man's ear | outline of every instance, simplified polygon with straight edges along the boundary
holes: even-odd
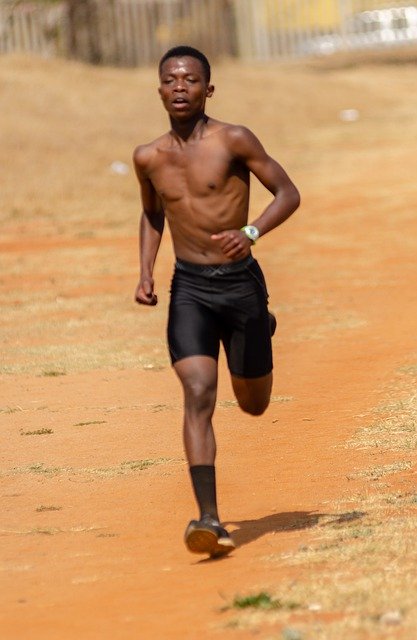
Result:
[[[209,84],[206,91],[206,97],[212,97],[213,94],[215,89],[214,85],[210,84]]]

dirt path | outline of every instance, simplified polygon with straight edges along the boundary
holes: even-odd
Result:
[[[181,394],[164,352],[163,337],[171,259],[169,244],[164,245],[157,271],[161,300],[158,310],[136,310],[130,301],[135,281],[135,240],[132,228],[122,227],[118,234],[76,239],[64,231],[59,240],[47,230],[52,218],[40,218],[44,233],[34,234],[28,221],[7,219],[7,236],[2,244],[4,265],[0,285],[6,312],[3,325],[4,373],[0,378],[2,438],[1,635],[5,640],[96,639],[253,638],[253,630],[230,626],[231,612],[221,610],[238,594],[276,588],[303,571],[276,559],[306,544],[322,515],[337,516],[334,504],[371,488],[355,471],[410,459],[411,453],[345,448],[345,442],[366,423],[371,410],[389,396],[401,367],[416,364],[415,321],[417,306],[414,264],[417,244],[414,215],[417,199],[409,187],[415,172],[415,154],[411,144],[394,144],[394,113],[382,129],[378,114],[383,111],[375,88],[375,104],[366,126],[353,140],[344,130],[323,129],[315,152],[328,148],[328,156],[311,165],[311,147],[297,165],[292,159],[304,198],[303,210],[281,230],[260,242],[256,252],[266,274],[272,307],[278,314],[279,330],[274,342],[275,380],[272,406],[260,420],[243,415],[235,406],[223,359],[215,423],[218,440],[219,503],[222,515],[237,541],[238,550],[225,560],[208,562],[188,554],[182,543],[183,528],[195,513],[181,441]],[[342,70],[331,80],[345,86],[346,102],[354,83],[362,85],[367,72]],[[406,491],[416,485],[414,468],[395,475],[395,483]],[[370,145],[383,130],[390,157]],[[272,628],[259,627],[257,637],[270,638],[283,627],[279,621]],[[408,68],[401,74],[390,69],[392,82],[407,87]],[[255,206],[262,206],[264,196],[255,192]],[[69,259],[75,271],[70,275],[64,271]],[[110,347],[98,354],[100,340]],[[48,69],[51,85],[58,77]],[[295,74],[294,91],[302,84]],[[339,152],[332,146],[339,135]]]

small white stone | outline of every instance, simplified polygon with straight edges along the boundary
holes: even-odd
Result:
[[[339,119],[345,122],[354,122],[358,120],[359,118],[359,111],[356,109],[344,109],[339,112]]]
[[[317,612],[322,610],[322,605],[318,603],[310,603],[312,604],[308,605],[308,610],[310,611]]]
[[[381,614],[380,621],[382,623],[388,625],[398,625],[402,623],[403,617],[400,611],[396,610],[391,610],[393,611],[388,611],[382,615]]]
[[[113,162],[110,166],[111,171],[116,174],[121,175],[127,175],[129,172],[129,166],[125,163],[117,160]]]

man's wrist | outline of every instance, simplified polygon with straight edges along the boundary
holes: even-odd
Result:
[[[252,225],[244,225],[240,230],[245,234],[247,238],[253,242],[254,245],[258,239],[260,235],[259,229],[256,226]]]

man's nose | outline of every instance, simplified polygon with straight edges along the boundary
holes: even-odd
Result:
[[[185,86],[183,82],[181,81],[177,81],[174,88],[175,91],[180,92],[185,91]]]

